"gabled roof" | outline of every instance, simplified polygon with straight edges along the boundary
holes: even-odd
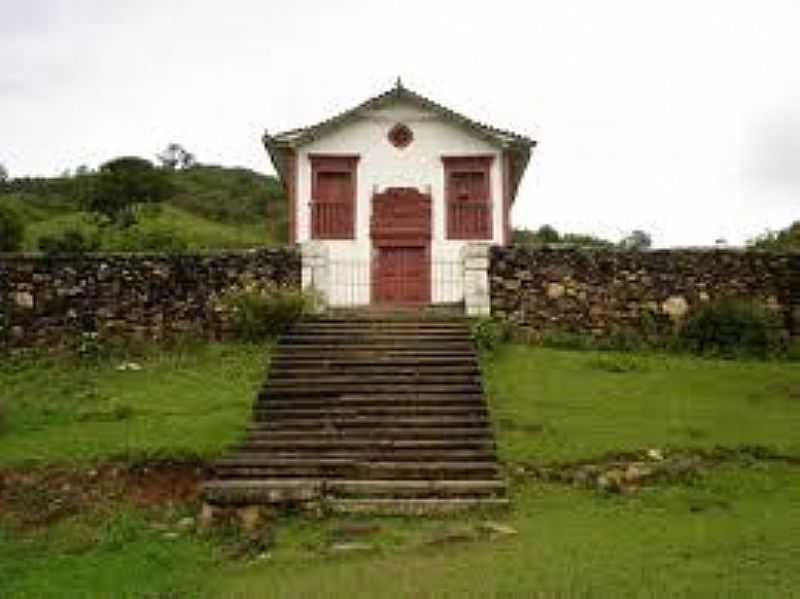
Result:
[[[396,85],[387,91],[371,98],[353,108],[314,125],[287,131],[273,135],[265,132],[263,142],[277,171],[283,180],[286,181],[289,152],[357,119],[365,112],[379,109],[398,101],[405,101],[427,110],[483,139],[489,143],[509,152],[512,159],[512,197],[516,196],[516,190],[529,161],[532,148],[536,146],[537,142],[523,135],[491,126],[471,119],[445,107],[405,87],[398,78]]]

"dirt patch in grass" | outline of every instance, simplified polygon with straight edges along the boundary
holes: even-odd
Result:
[[[128,495],[134,503],[144,506],[159,505],[170,503],[187,503],[197,501],[199,497],[199,483],[207,473],[207,468],[204,464],[192,463],[174,462],[170,463],[158,463],[154,465],[145,465],[129,470],[126,480],[126,489]]]
[[[108,461],[90,466],[54,466],[30,469],[16,468],[0,469],[0,515],[25,527],[49,525],[65,517],[93,509],[112,501],[127,501],[145,508],[191,503],[199,500],[199,484],[208,472],[207,464],[197,460],[150,460],[132,463]]]

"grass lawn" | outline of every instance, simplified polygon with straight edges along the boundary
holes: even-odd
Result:
[[[351,538],[354,518],[301,515],[279,516],[254,551],[241,551],[241,537],[225,528],[202,534],[179,529],[180,519],[197,512],[197,504],[176,502],[144,507],[122,497],[38,526],[23,526],[0,507],[0,596],[104,597],[108,596],[315,597],[646,597],[657,596],[800,597],[800,464],[756,460],[722,465],[691,482],[647,485],[627,497],[532,480],[513,480],[511,510],[426,519],[359,517],[362,533]],[[561,351],[509,346],[486,363],[486,385],[502,458],[508,463],[549,464],[593,459],[626,450],[759,446],[800,457],[800,369],[796,363],[697,360],[692,358]],[[0,461],[7,469],[35,459],[41,463],[68,459],[86,463],[102,457],[148,453],[212,455],[239,434],[263,370],[265,348],[225,344],[176,353],[159,352],[141,361],[141,371],[119,371],[107,364],[83,369],[55,361],[9,361],[0,366],[0,400],[6,404],[6,431],[0,434]],[[516,535],[493,534],[483,527],[488,520],[514,527]],[[363,546],[341,554],[331,551],[332,543],[343,540]],[[43,499],[32,494],[31,506]]]
[[[485,385],[498,435],[499,449],[503,460],[539,463],[566,462],[597,457],[607,453],[666,447],[701,448],[763,445],[780,452],[800,455],[800,362],[725,361],[659,354],[647,355],[563,351],[510,345],[485,365]]]
[[[0,365],[0,402],[5,412],[6,430],[0,434],[0,467],[21,464],[79,461],[144,454],[213,456],[218,453],[241,433],[257,388],[263,379],[267,355],[266,347],[230,344],[205,346],[180,352],[157,351],[144,360],[136,360],[142,370],[118,370],[121,360],[81,366],[71,360],[50,358],[7,360]]]

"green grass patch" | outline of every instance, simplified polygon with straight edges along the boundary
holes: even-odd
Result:
[[[169,518],[169,514],[151,514],[124,504],[72,517],[46,529],[22,530],[0,526],[0,597],[157,597],[202,596],[205,576],[215,563],[214,546],[210,540],[195,536],[164,533],[164,526],[154,519]]]
[[[783,453],[800,454],[800,368],[788,362],[714,360],[664,354],[628,354],[555,350],[510,344],[485,363],[485,386],[498,437],[499,451],[503,460],[539,463],[564,462],[592,458],[606,454],[650,448],[761,445]]]
[[[138,361],[142,370],[117,370],[121,361],[103,360],[93,365],[76,365],[74,360],[65,357],[6,359],[0,366],[2,401],[5,407],[5,429],[0,435],[0,466],[28,462],[47,463],[141,454],[181,455],[186,454],[213,455],[241,434],[257,387],[263,379],[267,353],[266,345],[203,345],[180,352],[154,351]]]

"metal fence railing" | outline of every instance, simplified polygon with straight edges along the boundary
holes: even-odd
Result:
[[[367,260],[333,259],[328,264],[328,276],[326,297],[329,305],[333,307],[355,307],[373,304],[375,295],[373,275],[375,271],[373,261]],[[464,298],[464,269],[462,260],[443,261],[434,259],[430,264],[428,287],[430,304],[450,304],[462,302]],[[418,280],[404,282],[401,277],[408,276],[419,277],[419,272],[405,274],[401,271],[394,274],[394,284],[401,288],[420,285]]]

